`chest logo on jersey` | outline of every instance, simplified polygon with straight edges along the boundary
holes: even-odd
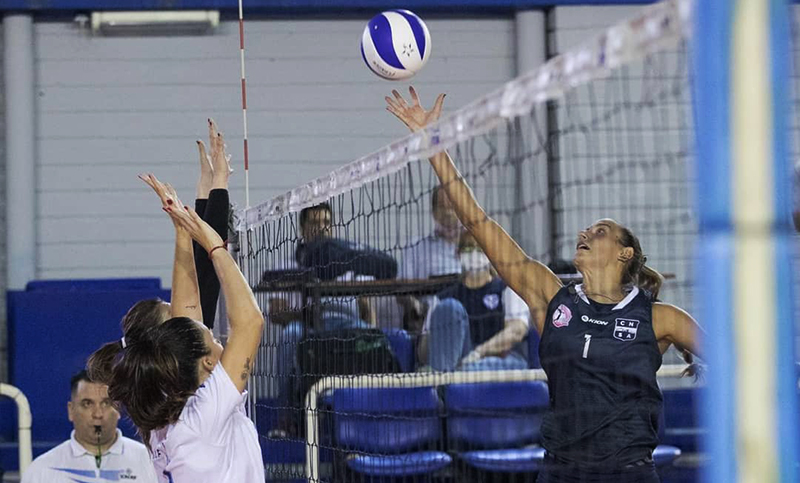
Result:
[[[618,318],[615,320],[614,337],[615,338],[622,341],[631,341],[635,339],[640,321],[631,319]]]
[[[568,326],[572,316],[571,310],[566,306],[564,304],[560,304],[559,306],[553,314],[552,321],[553,325],[558,328],[564,327]]]
[[[498,294],[488,294],[483,297],[483,302],[486,308],[490,310],[496,309],[499,305],[500,298]]]
[[[599,325],[604,325],[602,326],[608,325],[608,321],[605,321],[588,317],[587,315],[581,315],[581,320],[586,323],[589,323]]]

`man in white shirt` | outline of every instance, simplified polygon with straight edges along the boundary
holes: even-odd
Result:
[[[71,399],[67,404],[69,418],[74,428],[68,440],[35,459],[22,476],[22,483],[99,483],[123,481],[133,483],[157,483],[155,472],[149,453],[143,444],[122,436],[117,426],[120,415],[111,402],[106,385],[92,382],[84,370],[71,378]]]
[[[434,232],[405,248],[402,253],[402,263],[398,278],[408,280],[421,280],[439,276],[461,274],[461,267],[457,253],[457,246],[463,228],[446,193],[440,184],[431,191],[431,211],[435,226]],[[397,301],[402,308],[403,316],[402,326],[413,333],[419,332],[430,305],[433,301],[433,297],[407,297],[398,297]]]

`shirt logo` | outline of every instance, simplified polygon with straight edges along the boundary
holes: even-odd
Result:
[[[586,315],[581,315],[581,320],[586,323],[590,323],[600,325],[604,325],[602,326],[608,325],[609,322],[607,321],[600,320],[591,318]]]
[[[617,318],[615,322],[614,334],[614,338],[623,341],[631,341],[635,339],[640,321],[631,319]]]
[[[560,304],[559,306],[553,314],[552,321],[553,325],[558,328],[564,327],[568,326],[572,316],[571,310],[566,306],[564,304]]]
[[[488,294],[483,297],[483,302],[486,308],[492,310],[496,309],[499,305],[499,294]]]

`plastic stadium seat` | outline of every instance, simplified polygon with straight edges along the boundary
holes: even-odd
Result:
[[[671,465],[682,453],[680,449],[674,446],[666,445],[658,445],[653,452],[653,459],[656,466],[661,467]]]
[[[397,358],[402,372],[413,372],[415,363],[414,344],[411,336],[404,329],[383,329]]]
[[[447,453],[432,450],[441,439],[442,434],[439,416],[440,404],[435,388],[357,388],[336,390],[333,395],[333,410],[335,441],[336,447],[349,452],[345,460],[347,467],[354,472],[377,477],[401,477],[432,473],[447,466],[453,461]]]
[[[549,403],[549,393],[546,383],[539,381],[471,384],[456,384],[448,386],[445,391],[445,405],[448,416],[447,423],[448,440],[459,452],[459,457],[468,465],[485,471],[517,473],[538,472],[544,456],[544,449],[531,445],[539,442],[541,418]]]
[[[517,473],[529,473],[538,472],[544,457],[545,449],[534,445],[534,447],[516,449],[500,450],[483,450],[466,452],[461,454],[461,458],[471,466],[481,470],[492,472],[497,472],[498,468],[504,472]]]
[[[528,346],[528,352],[529,368],[534,369],[541,369],[541,365],[538,352],[540,339],[538,333],[534,328],[528,332],[527,340]]]
[[[699,389],[694,388],[663,390],[664,404],[664,413],[660,440],[665,444],[678,447],[685,453],[694,453],[699,451],[699,440],[703,432],[698,421],[696,400]]]

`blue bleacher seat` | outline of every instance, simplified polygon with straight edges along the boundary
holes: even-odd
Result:
[[[448,417],[447,422],[448,441],[467,465],[486,471],[513,473],[538,471],[544,456],[544,449],[534,445],[540,441],[541,418],[549,403],[549,393],[546,383],[538,381],[473,384],[454,384],[445,388],[445,405]]]
[[[664,401],[664,422],[659,426],[664,429],[660,439],[663,444],[679,447],[684,453],[694,453],[699,452],[699,438],[703,434],[698,419],[696,401],[699,388],[682,388],[663,391]]]
[[[365,475],[377,477],[401,477],[433,473],[451,464],[451,457],[437,448],[442,436],[441,422],[439,418],[440,402],[435,389],[427,386],[426,388],[355,388],[334,390],[332,406],[336,449],[347,452],[344,462],[350,470]]]
[[[413,372],[415,363],[414,343],[412,337],[404,329],[383,329],[397,358],[402,372]]]
[[[531,329],[528,333],[527,339],[528,347],[528,352],[529,368],[534,369],[540,369],[541,365],[538,351],[540,338],[538,333],[535,329]]]
[[[674,462],[682,453],[681,449],[678,447],[673,445],[667,444],[666,437],[666,422],[665,407],[659,416],[658,427],[658,438],[661,443],[653,450],[653,459],[656,466],[660,468],[662,467],[671,466]]]

